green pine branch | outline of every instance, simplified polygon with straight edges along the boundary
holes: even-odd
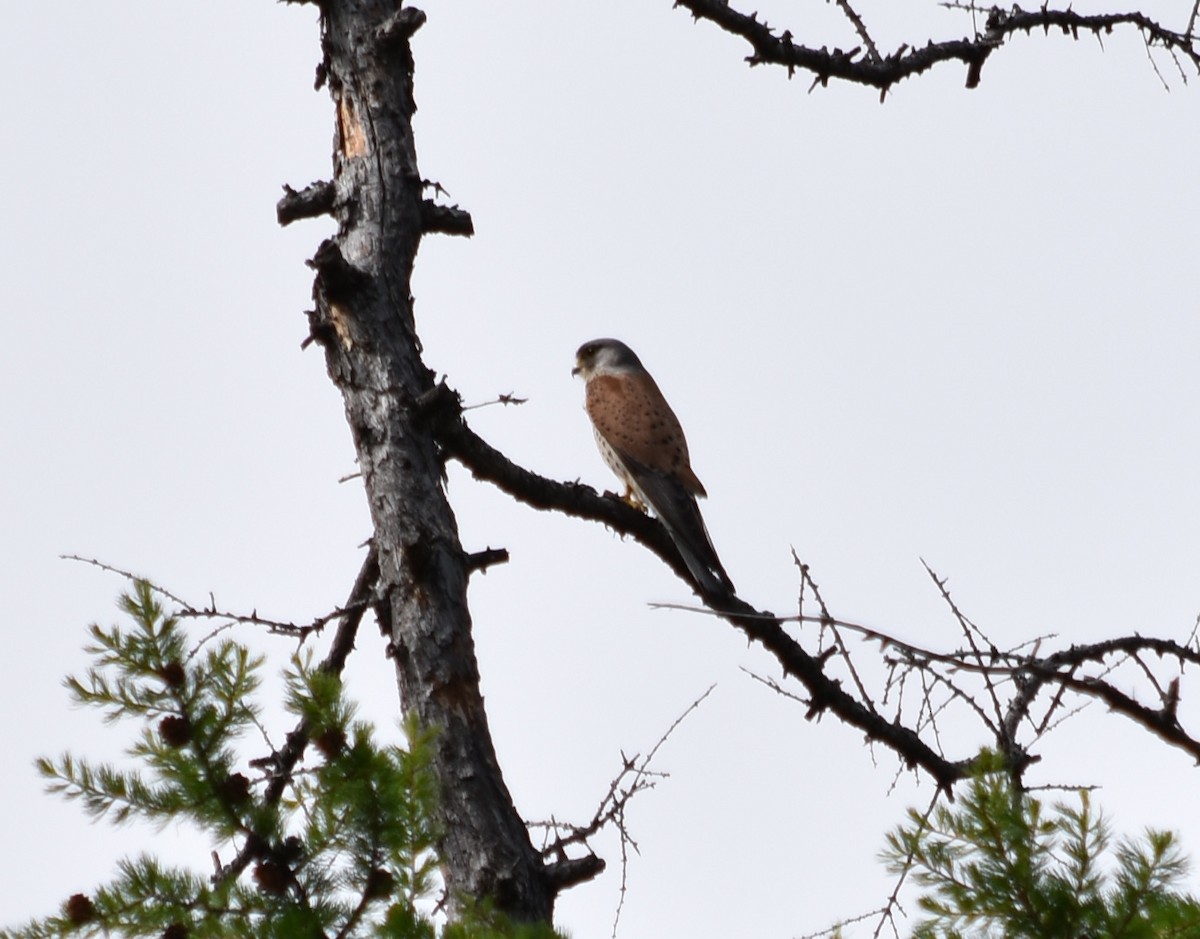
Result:
[[[104,720],[137,728],[127,752],[132,768],[121,768],[68,753],[35,761],[51,792],[81,803],[87,814],[114,822],[187,823],[209,836],[216,856],[247,856],[249,866],[207,871],[165,866],[149,853],[119,861],[109,884],[66,898],[59,913],[0,933],[0,939],[37,939],[50,936],[189,937],[265,937],[269,939],[383,937],[394,939],[548,939],[557,935],[548,927],[517,926],[464,898],[468,913],[440,931],[425,913],[441,884],[438,872],[437,786],[431,768],[436,731],[405,720],[406,747],[379,745],[372,724],[359,718],[338,677],[313,666],[311,657],[295,657],[285,672],[285,705],[312,742],[310,762],[291,770],[280,801],[265,797],[272,776],[251,769],[244,756],[246,731],[258,724],[261,659],[233,640],[209,640],[197,654],[187,654],[188,638],[179,620],[163,611],[153,586],[139,580],[119,604],[129,622],[112,628],[90,627],[89,671],[64,682],[75,702],[96,710]]]
[[[1200,939],[1200,901],[1181,888],[1189,867],[1173,833],[1148,830],[1140,840],[1122,840],[1113,848],[1110,826],[1083,791],[1077,805],[1057,804],[1047,809],[1038,799],[1014,789],[996,760],[983,760],[988,769],[973,779],[955,807],[940,806],[926,814],[910,811],[907,822],[888,835],[883,858],[893,873],[912,876],[923,890],[917,902],[924,916],[913,932],[920,939],[960,939],[1002,936],[1008,939]]]

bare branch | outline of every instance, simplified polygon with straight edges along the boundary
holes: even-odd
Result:
[[[518,406],[527,403],[528,399],[526,398],[517,397],[514,392],[499,394],[495,399],[477,404],[463,405],[461,410],[466,411],[474,410],[495,405]]]
[[[528,505],[602,523],[640,543],[659,557],[700,595],[703,591],[695,584],[666,529],[658,521],[631,508],[616,497],[601,497],[590,486],[553,481],[519,466],[477,436],[464,422],[458,396],[442,383],[422,406],[445,453],[462,463],[477,478],[486,480]],[[770,651],[787,675],[798,679],[811,695],[807,718],[813,719],[828,711],[895,751],[907,765],[924,768],[940,788],[947,789],[968,773],[974,757],[951,762],[929,747],[914,730],[893,722],[846,691],[839,681],[825,673],[825,658],[808,653],[782,627],[786,619],[755,609],[735,596],[704,599],[716,614]]]
[[[944,601],[949,607],[960,627],[971,651],[972,657],[978,665],[985,666],[985,659],[976,642],[976,635],[986,641],[989,647],[988,663],[996,659],[996,648],[982,633],[959,609],[949,592],[944,579],[939,578],[930,566],[922,558],[921,563],[937,587]],[[1004,736],[1003,710],[989,671],[985,669],[981,673],[994,710],[995,722],[984,718],[989,729],[998,734],[1001,748],[1010,757],[1015,754],[1011,751],[1016,742]]]
[[[604,861],[592,854],[576,859],[568,858],[566,848],[575,845],[587,846],[590,838],[606,827],[615,827],[620,837],[621,863],[620,898],[614,919],[613,932],[615,936],[626,894],[629,846],[637,847],[626,826],[625,815],[629,803],[638,793],[654,787],[657,779],[665,778],[665,774],[651,771],[649,767],[658,751],[680,725],[714,690],[715,684],[710,686],[678,716],[644,757],[622,755],[622,768],[610,783],[591,820],[581,825],[569,824],[553,819],[526,823],[530,828],[544,830],[547,837],[557,835],[552,842],[545,843],[541,853],[547,860],[547,874],[561,889],[595,876],[605,869]],[[559,882],[559,877],[573,877],[577,879]]]
[[[838,7],[843,11],[854,27],[856,31],[867,47],[870,58],[874,61],[878,61],[881,57],[875,44],[868,32],[862,19],[850,4],[848,0],[835,0]]]
[[[977,87],[985,60],[1013,34],[1055,30],[1076,39],[1082,31],[1100,36],[1125,27],[1140,30],[1148,44],[1159,45],[1184,57],[1200,73],[1200,47],[1191,25],[1185,33],[1173,31],[1140,12],[1085,15],[1069,9],[1042,8],[1026,11],[1015,5],[1007,9],[992,6],[983,31],[970,39],[931,41],[920,47],[903,45],[890,54],[859,57],[858,51],[809,47],[794,42],[791,30],[777,33],[754,14],[745,14],[735,9],[725,0],[675,0],[675,5],[686,8],[694,18],[708,20],[725,31],[747,40],[752,50],[746,61],[752,66],[767,64],[784,66],[790,78],[798,68],[814,74],[814,85],[825,85],[833,78],[877,88],[883,95],[895,84],[945,62],[960,62],[967,66],[966,88]]]
[[[130,581],[140,581],[146,583],[156,593],[182,608],[188,606],[188,603],[164,588],[160,587],[148,578],[94,559],[73,554],[60,555],[60,559],[76,561],[94,566],[110,573],[114,573]]]
[[[310,623],[302,624],[260,616],[255,610],[248,614],[239,614],[218,609],[215,604],[205,608],[196,608],[189,604],[182,607],[176,614],[179,618],[200,619],[220,619],[233,623],[266,627],[269,633],[296,637],[302,644],[312,633],[320,633],[328,623],[351,614],[360,613],[369,605],[367,601],[363,601],[354,608],[337,608],[330,612],[316,617]]]
[[[284,195],[277,203],[276,210],[278,223],[282,226],[286,226],[298,220],[332,214],[336,197],[336,189],[332,181],[318,181],[310,184],[302,190],[298,191],[284,184]]]
[[[474,234],[473,220],[469,212],[457,206],[444,206],[427,199],[420,204],[420,219],[422,233],[439,233],[469,237]]]
[[[469,572],[479,571],[486,574],[488,568],[494,565],[506,563],[510,560],[507,549],[494,549],[489,547],[485,550],[468,554],[466,562]]]
[[[885,924],[892,925],[893,935],[899,935],[895,920],[895,911],[900,908],[899,893],[910,871],[913,860],[913,855],[917,842],[914,841],[909,851],[906,855],[900,875],[880,915],[880,920],[873,933],[873,939],[878,939]],[[921,826],[927,825],[934,811],[940,794],[935,792],[921,818]]]

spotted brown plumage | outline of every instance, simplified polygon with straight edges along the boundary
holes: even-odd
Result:
[[[586,381],[585,408],[592,422],[597,444],[606,463],[626,486],[626,500],[648,506],[667,528],[694,579],[709,594],[733,593],[734,588],[712,545],[695,497],[707,495],[704,487],[692,469],[685,436],[677,418],[659,388],[635,354],[625,344],[613,339],[596,339],[579,347],[574,372]]]

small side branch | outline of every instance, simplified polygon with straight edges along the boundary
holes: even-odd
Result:
[[[878,61],[881,57],[875,44],[868,32],[862,19],[855,9],[850,5],[849,0],[835,0],[836,4],[845,14],[866,46],[870,57],[874,61]]]
[[[615,936],[626,892],[629,846],[638,849],[626,826],[626,812],[629,802],[641,792],[654,788],[657,781],[668,774],[650,770],[650,765],[660,749],[680,725],[714,691],[715,685],[711,685],[678,716],[644,757],[622,755],[622,769],[612,781],[590,821],[581,825],[560,822],[552,818],[548,821],[527,823],[530,828],[544,830],[547,841],[541,852],[546,861],[546,874],[558,891],[597,876],[606,866],[604,861],[592,854],[576,859],[567,857],[567,847],[582,846],[590,850],[589,839],[600,831],[611,826],[619,832],[621,848],[621,899],[616,912],[612,931]]]
[[[495,549],[489,547],[485,550],[468,554],[466,561],[468,572],[480,571],[486,573],[487,569],[493,565],[506,563],[510,560],[508,550],[503,548]]]
[[[334,184],[329,181],[318,181],[310,184],[299,192],[288,185],[284,185],[284,196],[276,203],[277,219],[281,226],[286,226],[297,220],[332,214],[335,204],[336,192]]]
[[[426,21],[427,17],[423,11],[414,7],[406,7],[400,9],[385,20],[377,30],[376,37],[382,46],[406,43]]]
[[[438,233],[468,237],[474,234],[473,220],[469,212],[457,206],[443,206],[426,199],[421,202],[421,228],[423,233]]]
[[[547,864],[545,870],[547,879],[555,892],[560,892],[576,885],[593,879],[605,870],[606,865],[603,859],[593,854],[579,858],[569,858]]]

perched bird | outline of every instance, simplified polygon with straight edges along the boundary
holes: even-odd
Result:
[[[581,376],[586,382],[586,410],[592,422],[597,444],[606,463],[626,486],[625,501],[648,506],[667,528],[694,578],[706,593],[734,593],[734,588],[713,547],[695,498],[708,494],[691,468],[687,445],[680,423],[656,384],[635,353],[621,341],[606,338],[589,341],[579,348],[572,374]]]

